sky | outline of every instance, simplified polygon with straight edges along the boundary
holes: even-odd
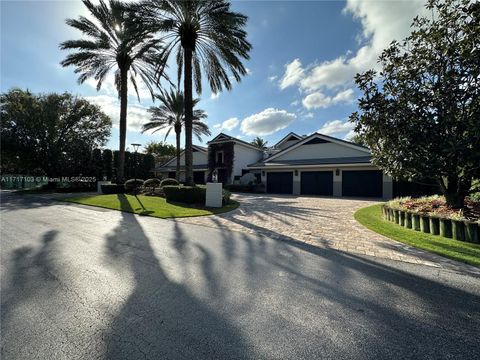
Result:
[[[382,50],[394,39],[400,40],[409,34],[411,22],[416,15],[425,13],[423,0],[348,0],[344,1],[232,1],[232,9],[248,16],[247,28],[248,38],[253,47],[249,59],[244,63],[249,72],[240,83],[235,83],[232,90],[213,94],[205,82],[198,107],[206,111],[208,115],[207,121],[213,137],[203,138],[203,143],[195,139],[194,144],[203,145],[221,131],[249,142],[258,135],[273,145],[291,131],[303,135],[317,132],[347,140],[353,133],[353,126],[348,121],[349,114],[357,110],[356,103],[361,94],[354,84],[354,74],[371,69],[378,69],[377,59]],[[1,9],[0,34],[0,91],[4,92],[16,86],[36,93],[68,92],[84,97],[100,106],[113,119],[112,135],[106,147],[114,149],[118,147],[119,102],[111,76],[104,84],[97,93],[95,81],[88,81],[79,86],[73,67],[61,68],[60,63],[68,53],[59,49],[61,41],[81,38],[82,34],[65,24],[65,19],[89,14],[80,0],[44,1],[0,0]],[[129,97],[127,144],[165,140],[165,132],[141,134],[141,126],[150,119],[146,109],[154,105],[148,92],[143,85],[140,89],[140,102],[132,91]],[[172,133],[166,140],[170,143],[175,143]],[[171,77],[176,78],[175,68],[171,67]]]

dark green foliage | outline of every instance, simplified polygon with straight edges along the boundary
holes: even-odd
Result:
[[[178,186],[179,184],[179,183],[176,179],[168,178],[167,178],[162,180],[160,185],[163,189],[164,186]]]
[[[196,186],[192,187],[188,186],[176,186],[170,185],[168,186],[163,186],[162,188],[165,194],[167,201],[174,202],[178,202],[188,204],[205,204],[206,190],[205,188]]]
[[[215,144],[210,144],[208,148],[208,171],[209,169],[208,181],[211,181],[212,176],[212,172],[217,168],[224,168],[226,172],[226,177],[225,181],[229,179],[231,175],[233,170],[234,152],[234,142],[226,142],[225,143]],[[223,164],[217,164],[216,153],[219,151],[223,151]]]
[[[104,184],[106,185],[101,185],[102,193],[105,194],[121,194],[125,193],[125,186],[122,184]]]
[[[108,181],[112,181],[113,161],[113,154],[111,150],[109,149],[104,149],[102,155],[103,165],[103,169],[104,175]]]
[[[153,191],[157,188],[160,187],[161,182],[160,179],[154,178],[150,178],[145,181],[143,185],[144,187],[150,189],[148,190]]]
[[[38,168],[50,177],[73,176],[90,176],[95,175],[95,171],[92,167],[92,151],[105,143],[110,135],[111,121],[109,117],[101,111],[99,107],[68,93],[60,94],[47,94],[35,95],[29,92],[18,89],[14,89],[0,96],[1,116],[1,161],[3,173],[22,173],[27,174],[34,169]]]
[[[139,188],[144,185],[144,180],[140,179],[136,178],[138,179],[130,179],[125,182],[124,186],[126,191],[129,192],[137,190]]]
[[[104,175],[103,166],[104,165],[102,157],[102,150],[97,148],[92,151],[92,167],[93,173],[97,180],[101,181],[102,180]]]
[[[464,199],[468,194],[472,179],[480,177],[480,48],[478,41],[480,37],[480,3],[468,0],[428,0],[427,7],[430,15],[414,20],[412,34],[402,42],[394,42],[381,54],[380,63],[382,69],[379,75],[372,70],[356,76],[356,82],[364,95],[359,101],[360,113],[352,114],[351,119],[356,125],[355,131],[363,137],[372,151],[373,163],[392,176],[405,179],[434,178],[439,184],[450,207],[459,208],[464,206]]]

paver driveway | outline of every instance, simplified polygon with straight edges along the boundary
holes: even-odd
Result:
[[[379,201],[339,198],[269,195],[258,195],[236,194],[232,197],[243,204],[236,210],[228,213],[215,216],[175,219],[177,221],[250,233],[261,234],[276,238],[284,238],[291,241],[299,241],[321,247],[326,247],[351,253],[366,255],[445,268],[457,271],[465,271],[480,274],[480,269],[432,254],[389,239],[371,231],[360,224],[354,219],[353,214],[360,208],[377,203]]]

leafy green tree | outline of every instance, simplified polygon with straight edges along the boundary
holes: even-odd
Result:
[[[28,171],[38,168],[42,169],[49,177],[66,176],[76,176],[89,172],[88,167],[92,150],[105,144],[110,135],[112,122],[110,118],[102,112],[100,108],[83,99],[75,97],[68,93],[37,95],[18,89],[14,89],[0,95],[1,127],[1,147],[2,169],[7,164],[13,164],[14,167]]]
[[[361,134],[356,133],[348,140],[351,142],[355,144],[363,146],[368,147],[368,143],[366,141],[365,136]]]
[[[60,64],[65,67],[72,66],[76,67],[75,72],[80,74],[78,80],[80,84],[90,78],[94,79],[97,83],[97,90],[101,89],[102,85],[108,74],[114,71],[115,83],[120,101],[119,146],[119,156],[117,168],[117,180],[123,181],[125,164],[125,147],[127,124],[128,82],[130,80],[139,99],[136,76],[140,77],[153,95],[152,84],[156,83],[155,70],[158,74],[162,63],[161,40],[141,31],[128,21],[129,13],[123,3],[116,0],[109,0],[108,4],[102,0],[96,5],[89,0],[82,0],[94,20],[81,16],[77,19],[67,19],[67,24],[85,34],[87,39],[65,41],[60,45],[60,49],[76,51],[67,56]]]
[[[171,89],[170,92],[163,91],[155,97],[160,101],[161,105],[157,107],[151,107],[149,111],[151,115],[151,121],[143,125],[142,132],[153,130],[152,134],[160,130],[167,130],[164,138],[167,138],[173,128],[176,136],[176,178],[179,182],[180,170],[181,132],[186,123],[185,118],[185,114],[184,97],[182,92]],[[207,117],[206,112],[197,108],[193,113],[193,132],[201,142],[201,136],[205,135],[209,136],[211,133],[208,127],[202,120]],[[194,107],[199,102],[199,98],[193,100]]]
[[[251,140],[251,144],[258,147],[258,148],[265,149],[267,148],[268,141],[266,141],[263,139],[259,137],[256,137],[252,142]]]
[[[205,75],[213,93],[221,92],[224,87],[229,90],[232,88],[230,73],[236,81],[240,81],[242,76],[248,72],[242,63],[241,59],[249,59],[250,44],[246,38],[247,34],[244,29],[246,25],[247,17],[241,14],[231,11],[229,2],[224,0],[214,0],[210,1],[198,0],[186,1],[164,0],[148,0],[133,8],[138,14],[134,17],[142,29],[159,33],[160,37],[164,39],[165,50],[163,56],[167,59],[174,58],[178,66],[178,83],[183,76],[184,83],[185,129],[185,160],[186,182],[189,186],[193,184],[192,151],[192,141],[194,114],[193,84],[198,95],[202,92],[202,71]]]
[[[113,155],[112,150],[108,149],[104,149],[102,154],[103,166],[104,175],[105,175],[108,181],[112,180],[113,160]]]
[[[380,55],[381,71],[378,75],[372,70],[356,76],[356,82],[365,95],[359,100],[360,113],[352,114],[351,119],[356,125],[356,131],[363,135],[372,152],[374,163],[391,175],[403,178],[433,178],[438,181],[449,205],[456,208],[464,207],[464,199],[470,190],[472,179],[480,176],[480,41],[480,3],[466,0],[429,0],[427,6],[433,16],[414,19],[412,34],[401,42],[394,42]]]
[[[161,141],[151,141],[146,144],[144,148],[146,153],[154,156],[161,157],[171,157],[175,156],[176,152],[176,148],[174,145]]]

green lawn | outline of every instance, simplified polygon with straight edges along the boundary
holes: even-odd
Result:
[[[356,220],[369,229],[392,239],[412,246],[438,254],[445,257],[480,267],[480,245],[463,242],[404,228],[398,225],[383,219],[381,212],[381,204],[379,204],[360,209],[354,215]]]
[[[217,214],[233,210],[239,206],[239,203],[233,201],[229,204],[221,208],[201,208],[186,204],[174,203],[167,202],[164,198],[140,195],[136,196],[123,194],[113,194],[109,195],[98,195],[68,198],[63,200],[69,202],[111,209],[119,210],[127,212],[156,217],[163,218],[190,217]]]

